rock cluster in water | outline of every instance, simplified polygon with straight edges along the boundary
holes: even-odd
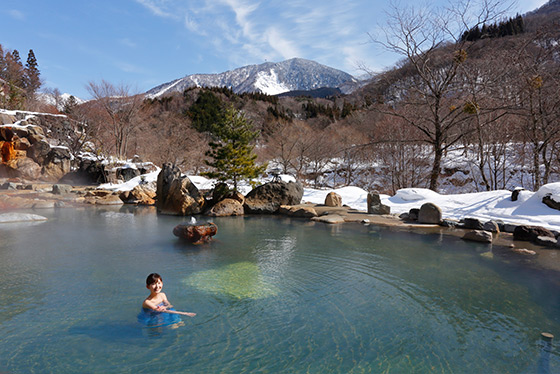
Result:
[[[173,230],[173,234],[178,237],[186,240],[194,244],[201,244],[210,241],[217,232],[217,226],[213,223],[206,223],[208,224],[201,225],[181,224],[176,226]]]

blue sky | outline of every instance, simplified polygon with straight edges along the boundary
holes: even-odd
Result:
[[[378,27],[384,23],[384,14],[395,1],[367,0],[336,1],[330,0],[103,0],[86,1],[73,0],[3,0],[0,15],[3,25],[0,42],[4,48],[17,49],[25,63],[29,49],[33,49],[38,61],[44,85],[85,99],[90,98],[84,86],[90,81],[106,80],[116,84],[126,83],[141,93],[162,83],[191,74],[200,73],[217,73],[243,66],[268,61],[280,61],[294,57],[310,59],[355,75],[361,74],[359,66],[366,66],[371,70],[380,70],[395,63],[397,58],[371,42],[368,33],[375,34]],[[544,4],[547,0],[519,0],[513,9],[513,14],[526,12]],[[417,4],[412,0],[400,0],[400,4]]]

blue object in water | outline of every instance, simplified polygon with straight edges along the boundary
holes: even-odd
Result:
[[[159,327],[172,325],[181,322],[180,315],[154,311],[150,309],[142,308],[142,309],[137,318],[140,323],[147,327]],[[174,310],[172,307],[168,310]]]

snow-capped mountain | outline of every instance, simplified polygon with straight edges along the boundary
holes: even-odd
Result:
[[[59,111],[61,111],[64,109],[64,105],[70,100],[71,94],[65,93],[56,95],[50,92],[43,92],[38,95],[39,100],[47,105],[51,105],[56,106]],[[74,101],[75,99],[76,104],[82,104],[87,101],[74,96]]]
[[[308,60],[296,58],[277,63],[269,62],[257,65],[251,65],[218,74],[194,74],[154,87],[145,93],[150,97],[156,97],[173,92],[181,92],[190,87],[230,87],[235,93],[252,92],[260,92],[272,95],[295,90],[310,90],[324,87],[341,88],[341,92],[348,93],[357,82],[355,78],[345,72]]]

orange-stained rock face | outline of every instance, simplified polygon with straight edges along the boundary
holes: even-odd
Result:
[[[1,161],[5,163],[6,163],[16,158],[16,153],[14,147],[14,145],[12,141],[0,141],[0,145]]]

